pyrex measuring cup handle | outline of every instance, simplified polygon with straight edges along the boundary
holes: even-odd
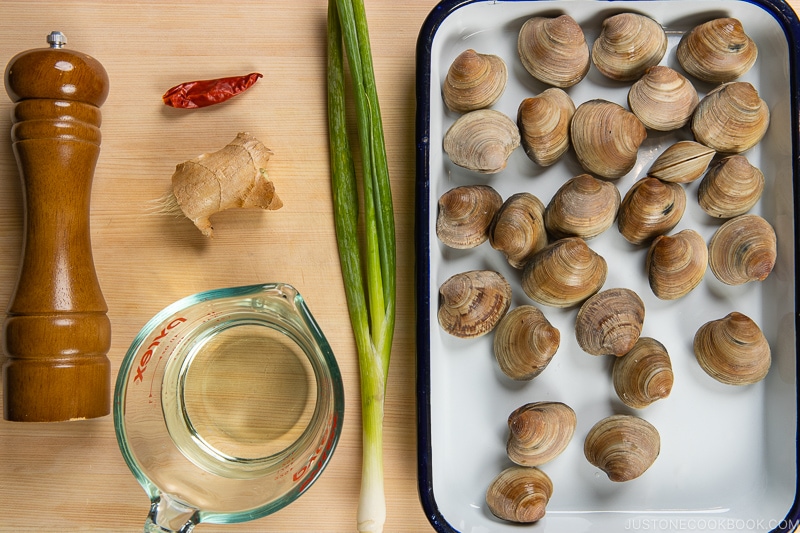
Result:
[[[190,533],[199,522],[198,510],[176,501],[167,495],[161,494],[154,499],[151,503],[151,508],[144,525],[143,533]]]

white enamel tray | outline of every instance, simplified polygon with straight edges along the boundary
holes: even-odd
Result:
[[[800,515],[796,502],[798,462],[797,456],[796,197],[798,146],[798,25],[794,12],[784,3],[706,0],[640,1],[460,1],[441,2],[431,13],[419,36],[417,88],[417,240],[419,480],[421,502],[435,530],[480,533],[514,531],[559,533],[643,531],[792,531]],[[502,375],[491,352],[492,335],[466,340],[450,336],[437,325],[438,287],[453,274],[474,269],[496,269],[512,283],[514,306],[534,303],[520,290],[520,276],[488,242],[472,250],[452,250],[438,241],[435,232],[438,196],[454,186],[478,183],[490,184],[505,198],[516,192],[530,191],[546,204],[564,181],[583,172],[571,150],[557,165],[543,169],[528,159],[521,147],[511,155],[507,169],[488,177],[454,166],[441,148],[444,133],[458,116],[445,108],[440,89],[451,61],[466,48],[502,56],[509,67],[509,84],[495,108],[515,120],[520,101],[547,88],[524,71],[516,52],[516,33],[529,16],[569,14],[581,25],[591,46],[605,17],[624,11],[643,13],[660,22],[669,34],[669,49],[661,63],[680,70],[674,52],[681,35],[701,22],[723,16],[737,17],[760,48],[756,65],[740,80],[752,82],[771,109],[771,123],[765,140],[744,155],[767,176],[764,196],[752,212],[762,215],[776,228],[779,262],[765,282],[725,287],[708,271],[700,286],[680,301],[661,301],[653,295],[643,271],[646,248],[629,245],[614,227],[587,243],[608,261],[609,273],[604,288],[627,287],[639,293],[647,309],[642,335],[656,338],[669,349],[676,381],[670,396],[640,411],[627,408],[617,398],[610,380],[611,358],[586,355],[573,337],[575,311],[538,306],[561,333],[561,346],[547,369],[531,382],[515,382]],[[485,491],[492,478],[511,463],[505,453],[508,414],[524,403],[543,400],[563,401],[576,411],[578,423],[574,438],[562,455],[541,467],[553,480],[554,492],[545,517],[535,525],[522,527],[496,519],[485,506]],[[696,363],[691,342],[699,325],[735,310],[747,314],[761,326],[772,347],[772,367],[764,382],[737,388],[713,381]],[[613,413],[634,413],[653,423],[661,435],[661,455],[640,479],[615,484],[583,457],[583,437],[598,420]],[[649,131],[634,170],[615,182],[623,196],[633,182],[642,177],[656,156],[676,140],[692,138],[688,127],[668,135]],[[606,80],[593,66],[585,80],[567,91],[576,105],[596,97],[625,105],[629,85]],[[702,213],[695,199],[699,180],[686,186],[688,210],[674,232],[691,227],[708,239],[721,223]],[[701,97],[713,87],[692,79]]]

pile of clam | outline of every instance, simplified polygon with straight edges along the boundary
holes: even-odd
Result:
[[[637,411],[670,394],[674,380],[669,354],[659,340],[641,336],[645,315],[644,301],[633,291],[622,287],[604,288],[609,264],[591,248],[590,241],[616,224],[618,232],[632,245],[647,248],[645,270],[652,293],[661,300],[679,300],[700,285],[708,268],[722,284],[738,285],[767,278],[776,262],[776,236],[770,223],[749,211],[757,204],[764,188],[764,175],[742,155],[762,140],[769,125],[769,108],[749,82],[736,81],[756,60],[758,50],[737,19],[721,18],[702,23],[683,36],[675,51],[682,72],[660,65],[668,47],[667,34],[658,22],[641,14],[623,13],[607,18],[591,48],[577,22],[568,15],[531,18],[524,23],[518,35],[518,57],[526,71],[549,88],[520,102],[515,120],[492,108],[503,94],[510,73],[503,58],[469,49],[459,55],[448,70],[442,91],[445,105],[459,116],[445,134],[442,147],[452,163],[482,175],[499,173],[519,145],[537,166],[551,166],[571,150],[584,172],[569,179],[546,202],[526,190],[504,198],[486,183],[454,187],[439,198],[436,232],[443,245],[467,250],[488,241],[519,274],[520,287],[531,302],[512,309],[512,283],[495,270],[474,270],[454,275],[440,286],[438,318],[442,329],[456,337],[473,338],[493,332],[493,353],[502,372],[513,380],[532,380],[544,371],[560,347],[561,335],[538,306],[576,309],[574,335],[582,351],[595,356],[614,356],[612,383],[621,403]],[[488,508],[498,517],[519,523],[540,520],[554,485],[538,467],[563,451],[575,432],[576,416],[571,408],[558,402],[540,402],[522,406],[509,416],[508,458],[515,464],[492,481],[486,496]],[[729,315],[698,327],[693,346],[699,366],[720,383],[750,385],[764,378],[770,367],[770,348],[757,323],[733,309]],[[660,439],[656,428],[639,416],[616,414],[598,422],[584,438],[585,458],[615,481],[627,481],[642,475],[659,455]],[[631,82],[625,106],[595,98],[576,106],[566,90],[583,80],[592,65],[610,80]],[[639,180],[622,195],[617,180],[635,168],[640,148],[650,131],[669,132],[690,129],[693,140],[680,140],[667,147]],[[687,206],[686,184],[700,180],[696,202],[711,217],[725,220],[708,242],[693,228],[671,233],[680,222]],[[691,79],[716,85],[701,99]]]

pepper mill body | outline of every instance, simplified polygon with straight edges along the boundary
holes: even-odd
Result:
[[[110,413],[110,365],[107,355],[110,347],[111,331],[106,305],[94,267],[89,222],[91,187],[100,150],[101,107],[108,94],[108,77],[102,65],[88,55],[63,49],[63,35],[55,31],[47,38],[52,47],[25,51],[11,59],[5,72],[5,88],[13,102],[11,140],[22,183],[24,207],[23,250],[18,279],[3,326],[3,346],[6,356],[2,371],[5,420],[17,421],[60,421],[100,417]]]

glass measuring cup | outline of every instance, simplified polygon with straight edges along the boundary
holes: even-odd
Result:
[[[117,439],[124,459],[152,502],[143,530],[190,532],[198,522],[231,523],[255,519],[276,512],[302,495],[321,474],[336,447],[343,419],[344,393],[338,366],[330,347],[298,291],[288,284],[275,283],[207,291],[183,299],[162,310],[141,329],[125,356],[116,383],[113,412]]]

